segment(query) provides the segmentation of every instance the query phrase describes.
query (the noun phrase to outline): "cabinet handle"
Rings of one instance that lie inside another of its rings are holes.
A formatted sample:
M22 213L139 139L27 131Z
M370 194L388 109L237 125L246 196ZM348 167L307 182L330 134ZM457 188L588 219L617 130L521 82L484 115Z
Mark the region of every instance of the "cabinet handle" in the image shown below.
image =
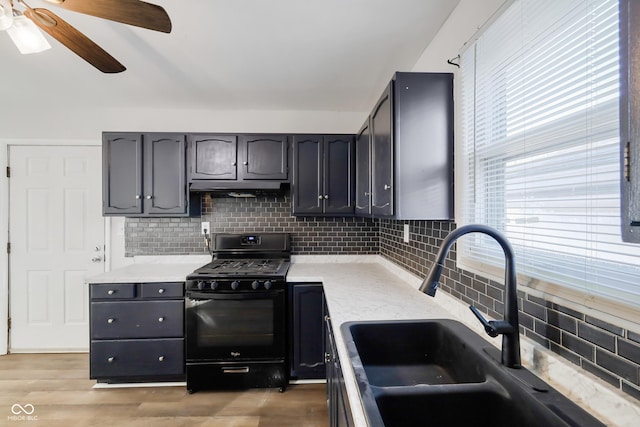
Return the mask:
M115 294L116 291L112 289L108 290L107 293L108 295L112 295Z
M249 162L245 161L244 160L243 165L248 165L248 163Z
M323 195L319 195L318 198L320 200L324 199L323 198Z
M329 197L328 195L324 195L324 198L325 200L330 198Z
M151 200L152 199L152 195L147 195L146 198L147 200Z
M161 288L159 290L158 288L158 293L161 294L163 294L165 291L165 289Z
M236 162L232 162L232 166L236 166L238 164Z
M383 190L389 190L392 188L390 187L392 186L385 184L383 188L385 189Z
M107 321L108 324L110 324L114 323L115 319L113 318L109 318Z
M135 199L139 200L140 199L142 198L141 195L135 195Z
M158 359L159 362L163 362L165 359L165 357L163 356L159 356Z
M108 358L107 357L107 362L110 363L114 362L115 358L113 356Z
M165 318L164 317L160 317L159 319L158 317L158 322L164 322Z

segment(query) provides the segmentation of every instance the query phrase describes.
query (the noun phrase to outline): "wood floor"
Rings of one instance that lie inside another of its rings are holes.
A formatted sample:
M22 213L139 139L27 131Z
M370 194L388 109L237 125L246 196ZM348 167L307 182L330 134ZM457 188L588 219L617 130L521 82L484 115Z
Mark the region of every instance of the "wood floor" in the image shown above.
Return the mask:
M325 427L329 425L324 384L304 384L290 385L284 393L279 393L277 389L258 389L234 392L206 391L188 394L185 387L171 387L112 389L93 389L94 381L89 379L89 354L11 354L6 356L0 356L0 426L62 427L112 426L170 427L179 426L234 427ZM27 412L34 411L28 416L21 408Z

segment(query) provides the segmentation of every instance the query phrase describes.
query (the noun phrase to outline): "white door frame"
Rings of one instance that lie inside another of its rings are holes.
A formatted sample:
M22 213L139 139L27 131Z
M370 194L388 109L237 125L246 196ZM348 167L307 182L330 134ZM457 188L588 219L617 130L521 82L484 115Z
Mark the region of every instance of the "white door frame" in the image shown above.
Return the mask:
M23 139L19 138L9 139L0 139L0 164L1 168L0 183L0 355L7 354L8 350L9 282L9 256L6 250L8 241L9 225L9 181L5 172L8 165L8 152L11 146L39 145L44 146L101 146L102 142L100 138L93 140L78 140L56 139L47 140L41 139ZM110 236L110 221L105 221L104 239L105 243L105 254L109 254L111 245ZM104 270L109 270L107 263Z

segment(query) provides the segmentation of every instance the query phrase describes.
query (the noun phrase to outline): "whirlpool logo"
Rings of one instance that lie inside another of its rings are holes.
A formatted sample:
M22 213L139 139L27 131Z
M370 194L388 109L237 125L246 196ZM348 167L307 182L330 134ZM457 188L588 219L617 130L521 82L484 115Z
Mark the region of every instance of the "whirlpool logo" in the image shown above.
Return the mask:
M7 418L10 421L37 421L38 417L35 413L35 408L33 404L29 403L25 404L15 403L10 408L11 415L8 415Z

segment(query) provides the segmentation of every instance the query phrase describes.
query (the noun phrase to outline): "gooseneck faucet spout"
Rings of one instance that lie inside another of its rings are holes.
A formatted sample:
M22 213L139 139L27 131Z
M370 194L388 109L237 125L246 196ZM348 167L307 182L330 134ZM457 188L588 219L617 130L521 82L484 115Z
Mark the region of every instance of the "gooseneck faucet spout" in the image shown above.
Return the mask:
M521 368L518 312L517 301L517 285L515 265L515 256L512 246L504 235L498 231L488 226L477 224L473 224L460 227L450 233L442 243L433 266L418 290L434 297L439 284L439 279L443 269L446 256L454 242L463 235L476 232L488 235L495 239L502 248L505 256L505 281L504 304L504 319L500 321L487 321L477 309L472 305L470 309L483 325L487 334L493 337L502 334L502 364L510 368Z

